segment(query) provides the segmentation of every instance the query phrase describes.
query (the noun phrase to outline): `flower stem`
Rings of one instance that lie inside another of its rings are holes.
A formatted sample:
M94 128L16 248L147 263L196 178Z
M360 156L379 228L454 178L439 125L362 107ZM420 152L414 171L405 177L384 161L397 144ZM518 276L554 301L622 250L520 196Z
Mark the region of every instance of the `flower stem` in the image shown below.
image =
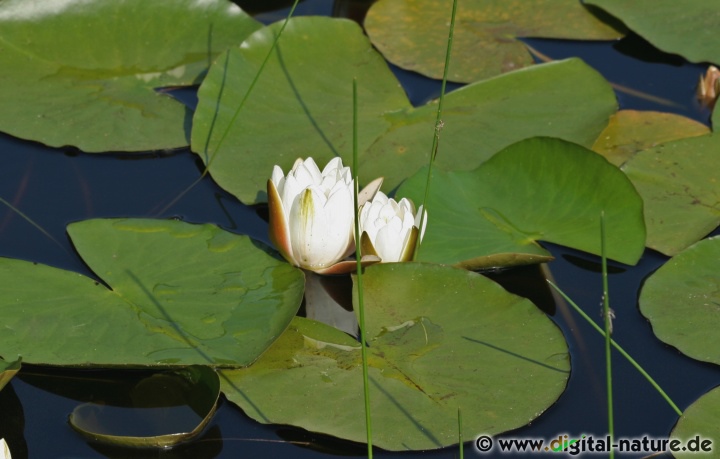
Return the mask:
M361 260L362 256L360 244L358 196L359 190L358 163L358 142L357 109L358 105L357 100L357 79L353 77L353 164L354 186L354 230L356 245L357 277L356 275L358 306L358 318L360 330L360 335L364 401L366 428L367 448L368 458L372 459L372 429L370 403L367 352L365 329L365 321L363 295L363 286L362 265Z
M419 226L420 230L424 227L427 209L427 204L433 167L437 154L440 136L440 132L444 125L442 118L442 109L445 92L453 40L457 7L457 0L453 0L450 24L447 45L441 89L436 115L433 140L425 189L425 192L422 204L423 209ZM420 244L422 237L417 237L413 259L417 258Z
M606 241L604 210L600 217L601 249L602 273L603 295L603 312L605 335L606 376L608 413L608 434L611 440L614 438L613 392L612 385L611 334L612 333L611 318L609 304L609 294L607 270ZM609 458L613 459L615 454L611 447Z

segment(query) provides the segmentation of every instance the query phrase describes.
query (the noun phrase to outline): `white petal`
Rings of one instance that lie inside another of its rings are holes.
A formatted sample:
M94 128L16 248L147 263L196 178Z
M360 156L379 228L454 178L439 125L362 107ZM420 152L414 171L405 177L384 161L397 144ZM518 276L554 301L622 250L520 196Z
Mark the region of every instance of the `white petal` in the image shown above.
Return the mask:
M319 173L314 170L316 167L313 162L309 167L304 164L299 165L297 169L291 174L288 176L293 176L304 189L312 185L319 183L320 177Z
M342 159L339 157L335 157L331 160L330 160L323 170L321 175L331 175L335 176L337 171L343 170Z
M415 221L414 226L419 228L420 226L420 221L424 213L424 216L423 225L420 233L420 240L422 241L427 224L428 219L427 214L427 212L423 210L423 206L421 205L415 218Z
M290 228L291 238L294 255L300 266L311 270L325 268L339 261L346 256L350 246L354 246L352 237L353 213L352 196L347 189L338 191L328 199L319 187L310 187L300 195L297 201L292 208L290 218Z
M11 459L11 455L9 447L4 438L0 438L0 459Z
M283 208L285 212L285 215L289 217L292 205L297 200L299 195L306 187L299 183L297 179L292 175L288 175L285 180L284 185L282 190L279 190L280 198L283 204Z
M271 177L272 182L274 183L279 194L281 194L285 178L284 174L282 170L279 166L275 165L272 172Z
M398 262L402 253L404 236L401 221L399 217L393 217L386 225L379 229L374 246L383 262Z
M372 200L379 191L384 180L383 176L374 180L365 186L358 194L358 204L363 205L370 200Z
M405 211L409 212L414 215L415 213L415 209L414 205L411 201L406 198L402 198L398 203L401 208Z
M297 158L294 163L289 173L291 173L295 171L298 167L304 163L304 160L301 158Z

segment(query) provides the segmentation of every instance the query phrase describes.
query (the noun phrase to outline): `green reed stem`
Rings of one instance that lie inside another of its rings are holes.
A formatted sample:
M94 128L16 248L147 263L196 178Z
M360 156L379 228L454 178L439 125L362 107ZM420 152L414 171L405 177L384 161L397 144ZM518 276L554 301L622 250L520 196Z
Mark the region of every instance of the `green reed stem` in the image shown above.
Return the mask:
M240 112L246 103L275 48L287 24L293 15L299 0L295 0L290 10L272 44L271 48L262 63L258 71L254 77L248 89L219 140L213 152L209 157L201 175L186 188L181 192L169 203L158 212L161 214L165 212L173 206L205 177L209 173L209 168L216 157L222 145L226 139ZM208 158L208 146L210 141L210 137L213 131L211 126L203 154Z
M372 459L372 431L367 355L363 293L363 279L361 258L362 258L360 239L359 222L359 210L358 195L359 191L358 162L358 128L357 124L358 114L357 89L357 79L353 77L353 160L354 188L354 210L355 214L354 223L354 231L356 244L357 282L357 291L361 349L362 366L366 429L368 459Z
M612 376L611 336L612 331L608 282L607 269L606 244L606 238L604 212L603 210L600 217L601 247L602 277L603 291L603 311L605 338L606 375L608 414L608 434L612 440L614 437L614 422ZM609 458L614 459L614 451L611 447Z
M682 416L682 412L677 406L655 381L622 347L610 338L611 345L633 366L641 374L666 401L672 408L678 416ZM601 328L571 299L556 285L552 281L547 280L548 284L564 298L595 330L603 336L606 336L605 331Z
M6 206L11 210L17 214L23 219L34 227L53 242L62 249L65 251L67 250L50 234L43 228L28 216L14 206L4 199L0 197L0 202Z
M277 35L276 36L268 53L265 57L258 71L252 81L241 102L237 108L233 116L228 124L212 154L208 160L208 162L202 174L204 177L208 172L209 168L215 158L241 111L253 90L268 61L272 55L283 32L294 13L295 9L299 2L299 0L295 0Z
M421 233L425 224L427 205L428 200L433 167L438 150L440 134L444 124L442 120L442 110L446 86L454 34L455 22L457 7L457 0L453 0L453 4L445 59L441 90L438 102L438 107L436 113L436 117L433 140L425 189L425 192L422 204L423 211L421 217L419 228ZM421 237L417 237L413 259L416 259L421 241Z

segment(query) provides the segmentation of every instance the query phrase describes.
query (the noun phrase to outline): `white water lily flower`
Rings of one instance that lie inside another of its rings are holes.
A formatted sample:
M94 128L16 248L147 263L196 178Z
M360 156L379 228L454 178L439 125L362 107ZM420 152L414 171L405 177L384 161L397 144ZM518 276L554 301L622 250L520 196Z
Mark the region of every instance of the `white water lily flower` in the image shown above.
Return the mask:
M349 167L343 167L341 158L337 157L329 162L321 173L313 158L297 160L286 177L279 166L274 167L271 178L267 184L268 194L270 238L282 256L293 265L323 274L333 274L347 272L355 268L355 261L341 261L355 251L354 235L354 202L353 189L354 183ZM374 181L359 194L359 200L371 198L380 186L382 178Z
M3 438L0 438L0 459L11 459L11 454L9 448L9 447L6 442Z
M421 217L423 213L422 205L416 215L413 203L404 197L398 202L378 191L372 201L365 204L360 211L361 253L366 254L376 255L384 262L410 261L413 257L419 232L422 241L427 221L427 215L426 211L422 231L419 231Z

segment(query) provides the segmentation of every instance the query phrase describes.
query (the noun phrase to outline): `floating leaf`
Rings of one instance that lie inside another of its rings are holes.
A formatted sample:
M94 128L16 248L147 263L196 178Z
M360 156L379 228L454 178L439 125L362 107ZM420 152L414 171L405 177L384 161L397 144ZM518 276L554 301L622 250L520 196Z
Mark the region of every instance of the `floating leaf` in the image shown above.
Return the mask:
M720 279L717 274L720 269L720 237L714 237L699 242L676 255L646 280L639 298L640 310L651 322L655 335L661 340L676 347L686 355L699 360L720 364Z
M154 375L140 382L131 395L133 407L120 407L87 403L79 406L70 414L69 423L74 429L94 441L122 446L139 447L169 447L192 439L199 435L211 420L216 410L220 386L218 375L213 369L203 366L192 366L186 368Z
M215 62L199 90L199 104L193 121L192 148L206 163L216 154L208 169L217 183L246 203L265 202L266 181L276 163L288 171L297 157L312 156L320 165L339 155L350 165L352 148L352 79L358 78L360 177L363 184L384 175L386 189L391 190L427 163L435 127L436 107L434 103L413 109L383 59L373 48L358 26L351 21L314 17L298 17L290 21L278 43L278 47L228 133L221 148L217 149L236 110L240 106L261 63L266 57L278 28L277 24L254 33L240 48L232 49ZM588 146L596 139L617 107L613 90L598 73L576 58L535 67L462 88L445 97L441 149L438 162L440 167L473 169L494 153L515 141L538 135L554 136Z
M720 19L717 0L694 0L690 2L680 2L672 0L586 0L588 4L598 6L624 22L627 27L643 37L662 51L680 55L692 62L710 62L720 65L720 36L716 33L720 27Z
M533 59L528 50L518 37L606 40L621 38L622 34L594 15L577 0L485 0L481 2L459 2L457 12L448 80L460 82L471 82L532 65ZM380 0L373 4L366 17L364 24L371 41L389 61L400 67L418 72L431 78L442 79L452 7L452 2L440 0Z
M0 355L22 355L25 362L37 364L115 366L178 366L192 364L242 366L250 364L280 335L296 312L302 299L303 275L299 270L270 256L247 237L230 233L211 225L195 225L172 220L100 219L71 224L68 230L77 250L86 262L110 288L76 273L18 260L0 258L0 318L5 330L0 336Z
M669 438L679 440L683 443L676 446L687 450L673 451L673 456L679 459L703 457L712 457L708 452L716 450L717 444L712 440L708 443L708 439L715 439L720 438L720 387L716 387L702 396L686 409L671 433ZM704 455L697 452L702 450L697 447L704 448Z
M363 279L369 346L370 407L373 419L373 444L387 450L414 450L439 448L457 442L457 409L462 406L465 438L471 438L479 432L494 434L523 426L534 419L556 400L565 387L570 372L567 346L558 328L529 301L508 293L498 285L479 274L445 266L411 263L376 265L368 268ZM222 389L228 399L242 407L248 415L263 423L289 424L359 442L365 441L361 359L358 343L344 333L318 322L296 318L288 329L251 368L223 371Z
M642 197L645 204L645 218L647 229L647 246L668 255L674 255L707 235L720 224L720 178L717 173L720 169L720 135L713 134L668 142L638 153L623 166L624 171Z
M669 141L709 134L710 130L703 124L683 116L668 113L649 111L621 110L611 117L608 125L595 142L592 149L601 154L614 165L620 166L628 160L639 151L647 149Z
M419 251L419 260L459 265L471 268L486 267L486 257L512 253L549 256L548 252L537 244L540 239L596 254L600 253L600 214L604 211L607 228L607 253L609 257L627 264L635 264L643 254L645 237L641 199L626 176L603 158L581 146L554 138L530 138L507 147L473 171L451 172L433 171L427 208L429 214L427 231ZM427 169L408 179L398 190L398 196L409 197L419 204L424 198Z
M180 147L188 144L191 112L181 103L155 90L159 87L197 84L216 54L230 45L238 43L261 25L227 0L205 0L148 1L142 0L68 0L49 3L21 0L5 0L0 3L0 97L0 130L18 137L39 141L51 146L73 145L87 152L152 150Z
M17 361L8 362L0 358L0 391L6 385L10 382L10 381L21 368L21 359L15 360Z

